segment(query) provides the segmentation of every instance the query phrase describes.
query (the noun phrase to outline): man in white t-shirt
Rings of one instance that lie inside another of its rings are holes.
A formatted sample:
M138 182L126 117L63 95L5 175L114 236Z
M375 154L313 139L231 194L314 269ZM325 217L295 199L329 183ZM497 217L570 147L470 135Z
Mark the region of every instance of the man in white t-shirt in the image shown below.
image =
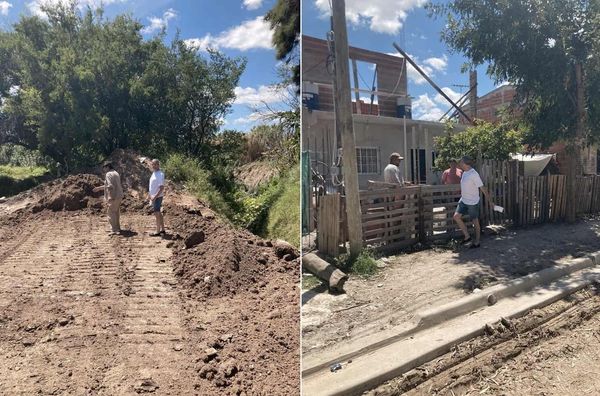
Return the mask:
M387 183L399 184L397 185L404 186L405 182L402 170L400 167L401 162L404 158L397 153L392 153L390 156L390 162L384 169L384 181Z
M469 234L467 228L462 219L462 215L469 215L473 223L475 230L475 240L471 243L470 248L478 248L480 245L480 238L481 230L479 221L480 205L480 199L479 190L483 193L488 203L493 204L486 188L485 188L478 172L472 167L474 162L470 157L466 156L460 160L459 166L463 171L460 184L461 186L461 197L453 217L456 222L463 233L464 237L463 244L470 243L472 239Z
M156 221L157 231L149 235L154 236L160 236L165 234L164 224L164 220L161 209L164 193L164 183L165 179L164 174L160 169L160 162L156 159L152 159L151 165L153 172L150 178L149 185L149 201L152 206Z

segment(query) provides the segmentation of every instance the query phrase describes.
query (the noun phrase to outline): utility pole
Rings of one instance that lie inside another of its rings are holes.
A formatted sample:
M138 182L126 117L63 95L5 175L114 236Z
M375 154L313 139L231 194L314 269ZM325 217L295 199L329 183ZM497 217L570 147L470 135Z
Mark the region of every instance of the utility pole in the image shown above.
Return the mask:
M362 249L362 239L363 239L358 181L356 153L351 103L347 30L345 12L345 0L332 0L332 15L334 36L335 58L335 83L334 98L336 126L341 133L343 156L342 160L343 176L346 198L346 210L351 257L356 257Z
M567 206L566 220L570 223L576 222L576 212L578 196L576 186L577 176L583 175L582 161L583 147L586 124L586 118L584 78L583 66L581 62L576 62L575 67L576 93L576 110L577 114L575 136L574 141L566 147L569 160L567 176L567 194L568 200L571 204Z
M474 121L477 117L477 72L475 69L469 72L469 82L470 94L469 98L470 116Z

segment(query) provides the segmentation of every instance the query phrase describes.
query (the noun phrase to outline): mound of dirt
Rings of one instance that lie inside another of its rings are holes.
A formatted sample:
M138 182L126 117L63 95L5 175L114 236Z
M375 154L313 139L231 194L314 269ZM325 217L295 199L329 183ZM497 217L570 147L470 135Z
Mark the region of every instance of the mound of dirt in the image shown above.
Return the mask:
M204 217L197 212L177 205L167 204L164 212L175 233L174 250L175 274L179 276L183 284L191 290L192 294L202 299L255 291L257 284L261 278L267 278L272 271L297 273L299 268L298 253L282 256L271 241L265 241L245 230L238 230L215 219ZM195 233L201 233L205 236L202 241L189 248L186 247L185 241Z
M166 205L166 217L174 232L173 251L174 271L188 298L199 301L199 310L212 306L226 304L219 311L224 317L203 329L203 335L198 341L200 353L197 368L200 379L210 382L218 394L295 394L299 386L298 364L299 358L299 340L298 329L300 313L298 284L300 264L297 251L289 252L281 259L281 243L266 241L244 230L238 230L192 208L187 208L177 205ZM184 244L191 236L202 234L204 238L195 238L195 244Z
M116 149L105 161L110 161L115 169L120 175L124 193L143 200L146 196L150 177L152 172L150 165L151 159L147 157L142 156L138 153L132 150ZM104 175L100 164L94 171L95 174Z
M102 192L94 193L93 188L103 185L103 181L100 177L91 174L69 175L66 179L55 180L44 185L37 191L41 196L37 203L31 207L31 211L34 213L47 209L54 211L60 211L64 210L71 211L79 210L90 207L101 208L101 202Z

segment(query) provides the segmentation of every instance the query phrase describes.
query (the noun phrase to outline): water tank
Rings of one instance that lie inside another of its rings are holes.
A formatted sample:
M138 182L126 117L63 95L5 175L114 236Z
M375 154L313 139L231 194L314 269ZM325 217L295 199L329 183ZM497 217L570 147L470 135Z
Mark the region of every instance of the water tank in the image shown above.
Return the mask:
M412 115L411 98L407 96L405 97L398 97L397 100L397 106L396 108L397 112L397 116L398 118L402 118L406 117L408 119L412 119Z
M319 98L318 87L316 84L309 82L302 82L302 100L303 106L310 110L319 110Z

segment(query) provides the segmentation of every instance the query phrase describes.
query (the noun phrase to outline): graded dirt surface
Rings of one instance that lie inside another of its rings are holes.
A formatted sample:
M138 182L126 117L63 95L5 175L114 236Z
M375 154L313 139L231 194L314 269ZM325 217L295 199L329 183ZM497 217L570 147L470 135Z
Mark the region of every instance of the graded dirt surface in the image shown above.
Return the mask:
M453 301L471 293L476 288L481 289L549 267L568 259L600 250L600 220L587 218L572 225L562 224L546 224L523 229L504 229L494 235L488 234L483 236L480 249L443 246L388 257L377 261L381 268L376 275L366 279L352 274L344 287L346 294L331 295L322 284L310 290L303 290L302 303L303 350L306 356L316 356L342 342L371 335L385 329L402 328L414 323L417 312Z
M366 393L369 396L394 395L403 394L414 395L600 395L600 298L596 290L592 287L543 308L533 310L521 318L509 322L507 326L497 322L494 326L494 332L455 346L451 352L442 356Z
M139 199L144 193L127 188L121 216L122 236L108 236L108 222L102 212L102 199L92 194L76 194L102 181L94 175L78 175L41 186L0 205L0 394L13 395L278 395L297 394L299 387L299 303L298 294L299 264L294 254L284 257L272 246L277 244L233 228L219 219L210 210L181 191L170 190L165 199L165 219L168 235L164 238L150 237L155 221ZM194 232L202 232L205 236L193 246L186 246L187 237ZM138 176L124 175L129 180L144 179ZM61 209L50 202L63 201Z

